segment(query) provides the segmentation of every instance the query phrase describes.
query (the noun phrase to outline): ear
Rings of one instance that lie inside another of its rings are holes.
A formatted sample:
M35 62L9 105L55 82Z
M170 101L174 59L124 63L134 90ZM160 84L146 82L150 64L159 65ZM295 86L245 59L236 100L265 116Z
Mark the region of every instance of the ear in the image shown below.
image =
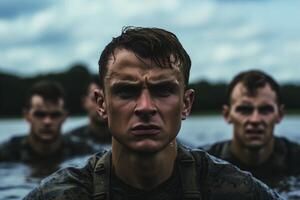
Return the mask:
M232 124L232 121L230 115L230 107L229 106L225 104L224 106L223 104L223 108L222 111L223 117L226 122L230 124L231 122Z
M106 105L103 89L96 89L94 92L95 100L96 98L97 108L96 107L97 111L97 112L100 117L106 121L107 121L107 114Z
M276 123L280 123L283 118L285 114L285 107L282 103L279 107L278 105L278 110L279 108L278 113L278 117L276 121Z
M181 115L181 119L184 120L185 120L190 113L191 111L194 100L194 91L193 89L189 89L185 91L183 102L183 109Z
M31 118L29 112L30 111L26 108L24 108L22 112L23 114L23 116L27 122L31 122Z

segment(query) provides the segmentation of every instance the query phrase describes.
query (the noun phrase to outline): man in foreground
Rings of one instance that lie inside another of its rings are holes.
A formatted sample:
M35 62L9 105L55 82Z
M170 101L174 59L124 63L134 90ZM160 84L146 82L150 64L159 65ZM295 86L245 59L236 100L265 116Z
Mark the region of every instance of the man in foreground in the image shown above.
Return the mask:
M21 136L16 136L0 145L0 162L22 162L33 165L38 170L43 170L41 176L53 171L57 169L58 165L64 160L75 156L89 153L93 150L83 143L73 142L63 139L61 132L61 127L67 116L67 112L65 108L65 102L63 89L58 83L47 81L42 81L33 85L31 89L28 92L26 99L24 110L24 116L30 127L29 134Z
M80 169L70 168L58 172L42 182L40 186L30 193L25 199L53 199L57 200L68 199L150 199L220 199L224 200L251 199L280 199L277 195L247 173L243 173L233 166L211 157L203 151L193 151L183 148L176 143L176 137L180 129L181 121L189 115L194 97L194 91L188 88L189 73L191 64L190 58L174 34L159 28L140 28L126 27L119 37L113 39L102 52L99 63L101 90L96 92L99 116L107 120L112 137L112 150L102 155L92 157L86 166Z
M86 93L82 99L82 103L83 107L87 113L88 117L88 124L76 128L65 134L65 137L73 141L79 141L83 142L87 144L92 147L96 153L101 149L105 148L106 149L111 149L111 136L108 130L107 122L100 117L97 112L97 105L94 94L94 90L99 90L99 83L98 79L92 79L89 83L86 89Z
M213 145L208 149L209 153L215 156L226 160L244 170L251 172L257 178L272 186L276 186L278 182L287 176L299 174L300 170L300 145L289 141L287 139L274 136L275 125L279 123L282 119L284 114L284 106L282 102L282 97L280 91L280 87L274 79L262 71L254 70L250 70L239 74L232 80L228 87L227 96L227 103L223 108L223 115L225 120L229 123L233 125L233 140L220 142Z

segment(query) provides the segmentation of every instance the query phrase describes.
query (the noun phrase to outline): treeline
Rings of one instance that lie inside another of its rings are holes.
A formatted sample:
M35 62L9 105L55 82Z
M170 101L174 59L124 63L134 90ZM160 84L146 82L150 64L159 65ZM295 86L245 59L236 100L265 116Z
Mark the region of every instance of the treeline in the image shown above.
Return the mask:
M25 97L27 90L36 82L40 80L52 80L60 82L63 86L65 90L67 101L67 106L71 115L78 115L85 114L81 106L81 99L84 94L89 81L98 75L90 73L84 65L78 64L71 67L69 70L62 73L57 73L40 75L30 78L24 78L16 76L10 74L0 73L0 117L12 117L21 116ZM193 107L193 112L198 114L205 113L220 112L225 101L226 85L225 83L210 83L206 81L199 81L190 85L196 92L195 101ZM300 111L300 85L292 84L286 84L282 86L283 100L284 101L288 112L296 112Z
M190 85L190 87L194 89L196 94L195 100L193 106L193 113L201 114L202 113L221 112L223 104L226 102L226 92L227 84L223 83L219 83L213 84L206 81L199 81ZM286 108L286 112L290 114L295 113L300 113L300 85L294 84L285 84L281 86L282 92L282 98Z
M79 64L72 66L69 70L62 73L56 73L50 74L40 75L30 78L24 78L8 74L0 73L0 117L13 117L22 115L22 109L24 105L26 94L28 90L32 85L38 81L43 80L52 80L61 83L65 91L67 106L68 110L71 115L76 115L83 114L84 112L81 105L81 99L85 92L87 86L91 78L96 75L91 74L84 65Z

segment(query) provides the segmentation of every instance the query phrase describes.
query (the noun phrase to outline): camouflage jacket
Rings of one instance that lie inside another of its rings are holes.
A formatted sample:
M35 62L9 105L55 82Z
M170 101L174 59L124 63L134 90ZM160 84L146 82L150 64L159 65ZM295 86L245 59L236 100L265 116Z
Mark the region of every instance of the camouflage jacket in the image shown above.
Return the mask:
M231 152L230 147L230 141L225 141L214 144L211 146L204 148L209 153L217 157L225 160L239 167L240 169L251 172L255 177L261 180L266 183L270 186L275 187L282 180L287 176L296 175L300 175L300 145L292 142L284 138L275 137L275 141L274 150L270 157L267 161L260 165L256 166L248 166L239 161L239 159Z
M173 198L172 194L163 194L169 191L153 189L155 191L163 193L153 198L151 196L143 195L135 199L154 200L159 199L163 200L172 199L187 199L216 200L271 200L282 199L277 194L262 183L254 178L250 174L241 171L234 166L224 161L218 159L200 150L190 150L179 147L177 159L174 168L178 168L178 173L172 173L178 176L181 184L173 185L175 191L180 190L178 198ZM84 200L93 199L97 200L118 199L131 199L125 196L119 196L113 192L119 192L114 187L113 181L114 176L111 175L111 153L107 152L102 156L95 155L89 160L87 165L80 169L74 168L67 168L59 171L42 181L40 185L26 196L23 200L65 200L69 199L76 200ZM145 191L144 194L149 194L149 191Z
M82 155L90 154L94 151L89 146L82 142L74 142L70 140L64 139L62 145L57 151L52 154L46 156L44 155L40 155L34 151L34 150L28 142L27 135L23 136L17 136L13 137L9 140L1 144L0 145L0 162L18 162L31 163L52 162L60 162L67 159L75 156Z
M109 136L101 137L97 137L96 134L91 131L88 125L83 125L68 132L63 136L68 140L75 142L82 141L80 142L84 142L92 148L94 152L95 153L103 149L110 149L111 147L111 137ZM103 131L108 131L107 128L103 127ZM108 135L108 133L104 134L107 135Z

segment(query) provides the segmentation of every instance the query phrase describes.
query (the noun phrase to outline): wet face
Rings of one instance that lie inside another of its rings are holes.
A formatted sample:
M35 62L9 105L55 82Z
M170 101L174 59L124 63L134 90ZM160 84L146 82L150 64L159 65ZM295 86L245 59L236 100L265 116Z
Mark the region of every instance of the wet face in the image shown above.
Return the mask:
M233 124L233 141L242 146L247 148L254 149L259 149L269 144L273 139L273 134L275 125L280 122L283 116L283 106L279 106L277 103L277 99L276 94L267 83L264 87L259 88L254 96L249 96L249 94L245 87L240 83L235 86L232 92L231 97L231 103L230 107L224 105L224 116L227 122Z
M25 119L29 122L31 131L30 133L33 137L35 139L41 142L50 143L54 141L60 135L61 131L61 127L63 123L66 118L66 112L64 109L64 103L62 99L57 102L59 103L54 103L45 101L42 97L38 95L34 95L31 99L31 107L25 111Z
M109 129L115 140L124 147L130 150L138 152L155 152L159 151L168 145L175 138L179 131L181 124L181 120L185 118L189 113L193 99L193 90L184 91L183 80L183 76L176 65L172 69L168 67L162 68L155 66L148 60L139 60L132 52L125 50L119 50L115 52L115 59L108 62L108 71L105 78L103 101L98 97L99 114L108 119Z

